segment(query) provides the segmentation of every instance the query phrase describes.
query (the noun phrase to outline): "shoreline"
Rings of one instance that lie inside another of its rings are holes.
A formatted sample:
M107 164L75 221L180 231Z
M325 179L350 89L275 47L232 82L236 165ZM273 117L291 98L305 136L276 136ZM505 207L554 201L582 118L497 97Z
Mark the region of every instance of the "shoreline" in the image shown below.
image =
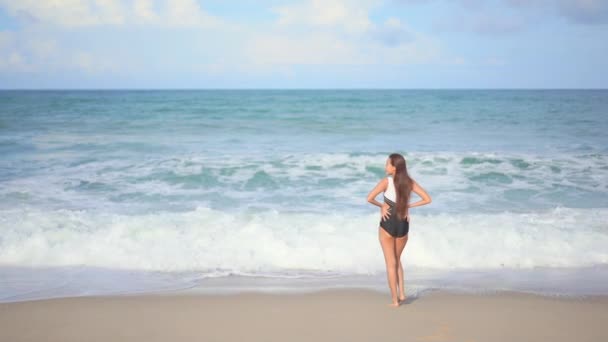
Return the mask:
M222 294L226 293L235 294L247 292L262 293L289 293L294 294L336 289L364 289L387 293L386 273L367 275L332 274L311 273L211 276L197 271L181 272L163 272L83 266L55 267L30 267L0 266L0 304L32 300L87 296L133 295L165 293ZM406 269L406 291L413 295L436 291L480 294L507 291L562 297L578 297L592 295L608 295L608 265L596 265L587 267L571 268L547 268L480 270L435 270L410 266Z
M349 288L351 289L328 289L303 293L271 293L249 292L234 294L212 294L170 293L86 296L45 299L18 302L0 303L0 340L13 341L168 341L192 341L196 340L229 341L240 339L255 341L299 341L322 340L367 341L380 339L388 341L510 341L518 340L535 341L599 341L608 339L608 295L595 295L571 297L557 297L511 291L469 294L442 290L430 291L421 295L411 296L398 308L389 308L390 298L388 288L384 294L374 290Z

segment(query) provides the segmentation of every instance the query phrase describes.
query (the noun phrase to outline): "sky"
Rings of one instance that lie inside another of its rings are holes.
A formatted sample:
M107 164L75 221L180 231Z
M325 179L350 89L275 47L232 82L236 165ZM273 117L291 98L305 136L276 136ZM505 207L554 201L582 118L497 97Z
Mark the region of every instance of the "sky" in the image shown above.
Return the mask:
M166 89L285 88L482 88L608 88L608 0L312 0L290 1L258 0L0 0L0 89Z

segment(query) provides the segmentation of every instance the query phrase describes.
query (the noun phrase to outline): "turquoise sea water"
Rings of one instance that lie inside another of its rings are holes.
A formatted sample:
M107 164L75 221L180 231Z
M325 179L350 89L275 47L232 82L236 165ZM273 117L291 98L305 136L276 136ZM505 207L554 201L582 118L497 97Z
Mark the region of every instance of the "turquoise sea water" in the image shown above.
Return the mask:
M260 289L356 286L386 288L384 262L377 238L379 209L366 202L366 195L384 175L384 162L391 152L404 154L410 175L433 196L433 204L412 209L410 237L402 258L412 288L420 290L441 287L494 290L508 288L549 293L608 293L604 280L608 278L608 90L220 90L114 91L0 91L0 301L95 293L119 293L183 288L212 289L254 287Z

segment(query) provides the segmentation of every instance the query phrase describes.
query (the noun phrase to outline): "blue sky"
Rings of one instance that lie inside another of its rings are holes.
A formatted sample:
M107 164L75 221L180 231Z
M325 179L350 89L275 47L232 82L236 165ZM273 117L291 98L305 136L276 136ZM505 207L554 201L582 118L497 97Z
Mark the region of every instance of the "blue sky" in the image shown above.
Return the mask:
M147 0L0 0L0 88L59 89L102 88L475 88L608 88L608 0L315 0L293 1Z

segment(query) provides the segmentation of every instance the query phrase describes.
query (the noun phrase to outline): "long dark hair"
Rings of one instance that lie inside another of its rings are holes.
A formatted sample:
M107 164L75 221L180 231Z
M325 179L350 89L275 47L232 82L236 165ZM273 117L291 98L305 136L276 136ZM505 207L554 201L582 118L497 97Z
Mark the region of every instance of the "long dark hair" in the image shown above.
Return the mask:
M395 153L389 155L392 165L396 168L394 177L393 178L396 196L396 206L397 216L400 220L404 220L408 213L408 206L411 193L413 186L413 181L410 177L407 171L407 167L405 159L401 154Z

